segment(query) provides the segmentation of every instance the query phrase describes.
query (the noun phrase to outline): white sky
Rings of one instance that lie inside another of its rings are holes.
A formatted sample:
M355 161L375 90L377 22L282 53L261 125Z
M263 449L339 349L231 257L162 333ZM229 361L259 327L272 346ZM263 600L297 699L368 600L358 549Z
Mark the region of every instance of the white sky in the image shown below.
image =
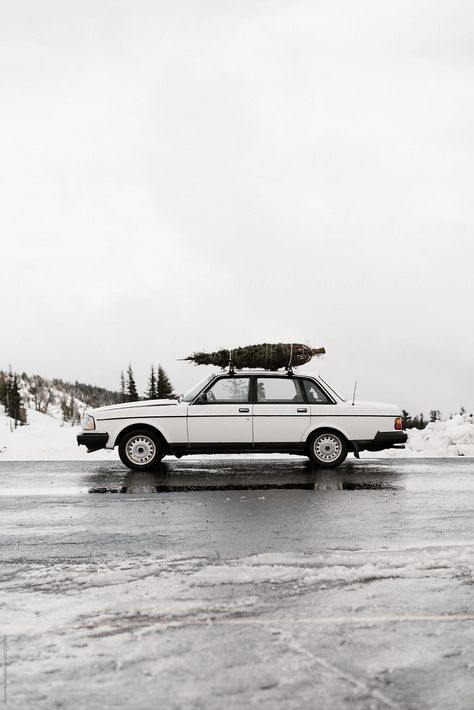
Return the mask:
M474 7L469 0L358 0L174 0L169 2L134 0L18 0L0 5L0 145L1 325L0 366L118 388L120 371L131 361L141 388L151 361L164 365L180 392L207 373L175 360L195 351L260 342L293 341L327 346L328 355L313 365L337 388L350 392L355 376L359 381L359 398L396 402L412 411L439 408L446 414L462 405L474 409L473 353L474 183Z

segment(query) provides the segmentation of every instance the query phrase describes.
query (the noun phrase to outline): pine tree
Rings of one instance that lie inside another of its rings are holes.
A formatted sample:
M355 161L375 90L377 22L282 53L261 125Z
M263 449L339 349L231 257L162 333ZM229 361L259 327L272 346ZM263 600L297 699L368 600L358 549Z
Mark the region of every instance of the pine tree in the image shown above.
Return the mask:
M126 400L125 379L123 371L121 371L120 378L120 402L125 404Z
M14 420L15 427L26 424L27 418L26 410L23 405L19 379L16 373L12 375L11 367L7 379L6 404L6 413L10 418Z
M160 365L158 368L157 399L169 399L174 397L173 392L173 388L171 382L168 377L164 369Z
M297 343L280 343L276 344L265 343L232 349L234 350L225 349L210 353L198 352L184 359L199 365L211 365L227 368L231 362L236 369L249 368L261 368L271 370L301 366L310 361L314 355L321 355L325 353L325 348L312 348L306 345Z
M132 369L131 365L130 363L127 372L127 379L126 398L128 402L140 401L139 398Z
M430 415L430 420L432 423L440 420L441 418L441 414L440 410L431 410Z
M404 429L411 428L412 426L412 418L410 414L406 410L402 410L403 426Z
M158 398L157 389L157 381L154 367L155 366L151 365L150 375L146 392L145 393L145 399L153 400Z
M4 372L0 370L0 404L6 405L6 397L7 387L6 376Z

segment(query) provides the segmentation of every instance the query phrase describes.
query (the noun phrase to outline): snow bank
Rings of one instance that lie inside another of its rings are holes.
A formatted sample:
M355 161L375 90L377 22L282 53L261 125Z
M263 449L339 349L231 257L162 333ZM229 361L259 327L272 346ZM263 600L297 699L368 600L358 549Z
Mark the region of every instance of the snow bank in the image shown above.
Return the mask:
M429 423L424 430L412 429L408 430L408 440L404 450L392 450L377 452L376 457L441 457L474 456L474 416L458 414L451 419ZM364 452L364 456L368 453Z
M80 427L74 427L53 416L43 414L33 409L27 409L27 425L15 428L11 419L4 414L4 406L0 406L0 461L7 460L62 460L91 459L117 458L116 452L99 451L92 454L87 454L85 447L77 447L76 435L80 432Z

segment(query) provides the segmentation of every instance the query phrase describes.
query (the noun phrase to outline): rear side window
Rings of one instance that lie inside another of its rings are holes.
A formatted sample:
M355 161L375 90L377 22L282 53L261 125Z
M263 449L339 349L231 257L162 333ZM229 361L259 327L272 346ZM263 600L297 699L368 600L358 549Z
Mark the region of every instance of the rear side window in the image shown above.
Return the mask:
M295 378L279 378L263 377L257 379L257 403L261 404L270 403L268 404L285 403L303 403L304 401L299 381Z
M314 381L307 379L303 379L303 386L309 403L320 404L330 404L332 403L328 396L324 392Z

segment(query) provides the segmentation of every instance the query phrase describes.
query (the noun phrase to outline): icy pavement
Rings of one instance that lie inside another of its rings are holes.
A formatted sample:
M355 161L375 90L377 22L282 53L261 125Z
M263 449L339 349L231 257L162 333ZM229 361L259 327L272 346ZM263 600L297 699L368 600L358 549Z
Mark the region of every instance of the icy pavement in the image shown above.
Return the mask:
M187 461L172 462L153 474L131 474L114 462L6 462L0 465L1 540L0 551L0 632L7 640L7 708L249 708L417 709L472 708L474 695L474 521L474 461L464 460L349 462L336 472L318 472L302 459Z

